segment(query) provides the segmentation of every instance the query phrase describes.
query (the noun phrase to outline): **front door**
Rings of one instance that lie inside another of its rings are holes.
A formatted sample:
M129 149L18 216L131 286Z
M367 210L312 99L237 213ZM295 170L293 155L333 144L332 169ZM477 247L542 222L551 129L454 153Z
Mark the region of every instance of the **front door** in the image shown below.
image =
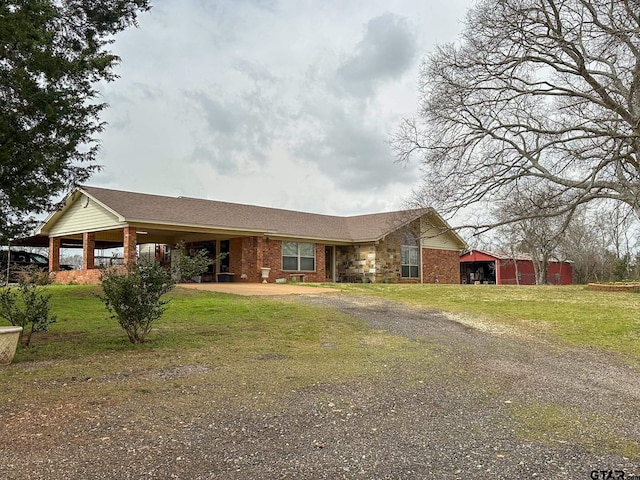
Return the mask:
M334 281L333 269L334 261L333 256L334 250L334 246L325 246L325 281Z

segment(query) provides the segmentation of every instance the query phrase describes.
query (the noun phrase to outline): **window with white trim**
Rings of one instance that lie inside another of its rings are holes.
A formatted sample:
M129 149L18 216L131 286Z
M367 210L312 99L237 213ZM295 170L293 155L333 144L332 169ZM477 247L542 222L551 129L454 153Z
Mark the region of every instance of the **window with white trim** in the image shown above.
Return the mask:
M315 271L315 243L293 242L284 241L282 244L282 269L288 271Z
M401 276L404 278L419 278L419 251L417 246L407 246L403 245L401 248Z
M414 234L409 231L405 231L403 235L401 249L401 278L419 278L419 242Z

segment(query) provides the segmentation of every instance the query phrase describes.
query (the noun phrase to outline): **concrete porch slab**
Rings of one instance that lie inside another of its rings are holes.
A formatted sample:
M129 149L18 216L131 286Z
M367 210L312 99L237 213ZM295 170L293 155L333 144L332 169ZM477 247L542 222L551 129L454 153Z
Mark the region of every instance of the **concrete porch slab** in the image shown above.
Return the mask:
M289 283L281 284L269 283L265 284L259 283L180 283L176 287L217 292L248 296L266 296L314 294L333 293L338 293L339 290L332 288L311 286L307 285L298 285Z

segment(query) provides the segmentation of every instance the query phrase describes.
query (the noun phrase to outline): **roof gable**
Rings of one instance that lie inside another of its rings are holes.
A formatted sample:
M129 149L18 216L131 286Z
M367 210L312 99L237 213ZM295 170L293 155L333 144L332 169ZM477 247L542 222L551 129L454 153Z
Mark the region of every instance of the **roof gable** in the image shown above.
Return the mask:
M82 233L88 231L97 231L116 228L120 226L123 219L111 210L77 189L69 195L66 200L62 209L52 213L36 233L54 236L62 234L68 235Z

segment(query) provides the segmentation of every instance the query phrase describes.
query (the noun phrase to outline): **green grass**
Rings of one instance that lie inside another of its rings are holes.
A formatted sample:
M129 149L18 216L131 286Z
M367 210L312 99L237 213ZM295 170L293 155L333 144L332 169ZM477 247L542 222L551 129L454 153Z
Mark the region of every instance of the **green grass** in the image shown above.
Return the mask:
M561 405L553 404L534 403L525 405L514 405L512 416L516 423L518 436L525 441L535 441L550 445L561 443L566 444L577 444L590 451L619 454L623 456L636 458L640 457L640 443L629 438L625 434L626 425L620 425L620 419L612 415L602 414L598 415Z
M115 352L140 352L162 350L185 351L218 345L229 351L236 350L265 352L270 349L281 354L308 344L330 343L345 336L344 329L349 329L351 335L366 335L366 327L361 323L335 313L290 302L179 289L172 293L169 308L164 317L156 323L146 343L140 346L131 345L115 320L111 320L98 297L101 288L93 286L53 286L48 288L52 295L52 309L59 321L51 326L50 332L34 336L32 348L17 351L15 362L76 358ZM345 293L372 296L403 302L412 305L480 317L486 322L513 326L535 335L546 335L573 346L595 348L620 353L633 363L640 363L640 294L632 292L595 292L580 286L523 286L338 284Z
M640 364L640 294L635 292L601 292L588 290L583 286L507 286L485 285L414 285L344 284L339 287L346 293L373 296L403 302L412 305L481 317L484 321L517 327L535 335L548 335L571 346L595 348L621 354L632 363Z
M30 348L18 348L12 368L0 371L0 379L6 387L0 393L0 406L25 397L44 404L71 397L97 403L122 402L145 394L157 401L185 388L197 390L199 385L221 385L210 397L219 401L256 392L277 394L317 383L348 381L392 375L395 365L417 364L416 372L421 372L433 359L426 348L401 337L372 330L363 322L338 313L331 309L308 306L291 301L274 300L176 288L170 295L169 307L142 345L131 345L116 320L110 318L98 296L100 287L54 285L48 288L52 296L52 312L59 317L48 332L35 335ZM173 379L170 372L196 366L196 373Z

